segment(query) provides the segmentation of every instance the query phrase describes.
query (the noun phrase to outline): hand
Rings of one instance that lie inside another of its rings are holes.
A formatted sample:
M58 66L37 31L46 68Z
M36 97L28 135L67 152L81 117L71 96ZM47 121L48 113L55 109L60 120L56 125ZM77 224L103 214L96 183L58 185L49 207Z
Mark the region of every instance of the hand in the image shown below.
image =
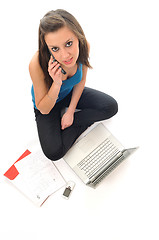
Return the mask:
M62 84L62 77L61 68L59 68L60 65L57 61L53 62L53 58L51 55L48 65L48 70L49 74L53 80L55 82L53 83L61 86Z
M65 113L64 114L61 120L61 129L63 130L68 127L72 125L73 124L74 116L72 113L67 112Z

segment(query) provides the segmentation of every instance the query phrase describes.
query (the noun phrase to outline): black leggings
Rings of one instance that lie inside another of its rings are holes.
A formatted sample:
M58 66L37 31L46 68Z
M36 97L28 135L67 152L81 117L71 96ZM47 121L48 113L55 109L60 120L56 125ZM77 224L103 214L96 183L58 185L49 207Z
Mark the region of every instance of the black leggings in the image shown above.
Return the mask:
M89 88L85 87L77 105L78 111L74 113L74 120L73 124L69 127L63 130L61 128L61 112L64 108L68 107L72 96L72 92L66 97L61 101L57 103L50 112L49 114L45 115L41 114L39 110L34 109L36 118L38 133L42 149L47 158L54 161L62 158L65 154L71 147L78 137L91 125L95 122L100 121L111 118L112 116L116 114L118 110L118 106L116 100L110 96L102 92Z

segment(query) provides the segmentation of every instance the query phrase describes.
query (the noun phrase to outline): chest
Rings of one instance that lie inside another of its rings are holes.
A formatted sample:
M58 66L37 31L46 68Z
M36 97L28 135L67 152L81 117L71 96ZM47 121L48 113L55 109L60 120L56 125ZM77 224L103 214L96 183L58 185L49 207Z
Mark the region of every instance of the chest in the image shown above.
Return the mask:
M63 80L62 87L61 85L61 90L59 91L65 91L66 89L70 89L72 88L81 81L82 77L82 66L80 63L80 65L77 69L74 75L73 73L73 76L70 76L68 75L67 79Z
M76 74L77 70L77 63L73 68L66 70L66 74L62 76L62 81L64 81L72 77Z

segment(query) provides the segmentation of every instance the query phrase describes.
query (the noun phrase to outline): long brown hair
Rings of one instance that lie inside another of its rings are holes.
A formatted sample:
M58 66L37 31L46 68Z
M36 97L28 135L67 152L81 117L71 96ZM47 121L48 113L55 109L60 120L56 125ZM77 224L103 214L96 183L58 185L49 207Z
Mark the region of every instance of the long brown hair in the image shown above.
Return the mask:
M48 12L40 21L39 30L39 62L42 69L44 73L45 79L46 84L50 87L53 81L48 72L48 62L50 58L50 54L47 45L45 41L45 36L47 33L54 32L61 28L66 26L75 34L79 41L79 56L77 60L77 65L80 62L90 68L91 68L91 66L88 59L89 59L89 55L87 41L84 33L80 25L73 15L66 11L62 9L56 9L58 10L53 10Z

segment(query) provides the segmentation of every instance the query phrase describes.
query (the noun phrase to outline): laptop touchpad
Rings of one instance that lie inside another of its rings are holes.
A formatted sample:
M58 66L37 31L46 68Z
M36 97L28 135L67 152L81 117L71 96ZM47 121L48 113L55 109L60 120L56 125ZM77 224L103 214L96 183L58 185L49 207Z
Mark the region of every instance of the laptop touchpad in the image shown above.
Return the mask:
M94 149L96 142L97 141L93 138L88 138L90 139L86 138L83 138L81 142L80 140L77 144L77 147L83 152L87 153L88 152L92 152L90 151L92 147L92 151Z

